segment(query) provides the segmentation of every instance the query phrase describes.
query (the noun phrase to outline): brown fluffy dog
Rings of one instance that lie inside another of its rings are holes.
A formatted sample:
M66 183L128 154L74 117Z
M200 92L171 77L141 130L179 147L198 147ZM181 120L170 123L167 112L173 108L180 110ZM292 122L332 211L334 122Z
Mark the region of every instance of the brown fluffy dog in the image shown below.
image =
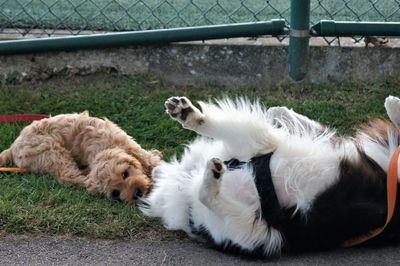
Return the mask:
M23 129L20 135L11 146L0 154L0 165L12 161L19 167L26 168L30 171L37 173L48 173L55 176L59 182L68 185L84 186L91 192L98 192L112 199L133 203L147 193L151 186L151 170L160 162L161 154L158 150L147 151L141 148L135 141L116 125L108 120L91 117L85 112L80 114L68 114L60 115L34 122Z

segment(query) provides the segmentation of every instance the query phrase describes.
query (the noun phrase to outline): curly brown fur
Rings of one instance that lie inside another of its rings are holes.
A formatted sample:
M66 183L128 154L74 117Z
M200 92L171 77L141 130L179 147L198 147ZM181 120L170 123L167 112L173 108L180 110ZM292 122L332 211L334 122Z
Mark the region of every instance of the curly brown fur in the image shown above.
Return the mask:
M12 161L19 167L25 168L36 173L48 173L55 176L58 181L66 185L74 185L86 187L91 192L97 192L113 199L133 203L148 192L151 186L151 170L160 163L161 153L156 150L146 151L121 129L117 125L106 119L92 117L86 112L80 114L64 114L34 122L22 130L19 137L15 140L11 147L0 154L0 165Z

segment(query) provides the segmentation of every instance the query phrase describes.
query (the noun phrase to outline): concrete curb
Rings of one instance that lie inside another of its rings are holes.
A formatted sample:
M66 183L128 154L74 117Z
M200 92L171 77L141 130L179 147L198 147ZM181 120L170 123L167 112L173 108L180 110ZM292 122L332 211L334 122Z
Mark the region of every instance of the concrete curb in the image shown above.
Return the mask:
M178 43L174 44L130 47L125 48L90 50L83 50L75 52L60 52L6 56L0 56L0 75L9 80L18 81L45 80L57 76L82 76L97 73L105 73L116 72L123 75L132 75L140 73L152 73L172 83L182 85L202 85L212 83L231 86L243 86L260 87L292 82L288 76L287 68L288 48L284 45L224 44L217 43ZM310 49L309 73L303 82L316 83L350 81L373 81L398 80L400 76L400 48L386 47L378 47L368 48L360 47L316 46Z

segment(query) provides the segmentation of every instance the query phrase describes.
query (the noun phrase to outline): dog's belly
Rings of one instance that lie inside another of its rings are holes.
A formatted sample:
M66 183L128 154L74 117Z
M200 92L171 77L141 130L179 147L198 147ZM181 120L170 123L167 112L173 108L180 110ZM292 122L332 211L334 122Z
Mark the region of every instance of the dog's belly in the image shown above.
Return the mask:
M306 211L311 205L316 196L337 181L339 174L339 166L341 155L341 151L334 148L331 143L325 142L319 143L309 139L298 139L295 138L287 140L287 145L283 145L278 147L271 157L270 167L275 190L280 204L282 208L290 208L295 206L299 210Z

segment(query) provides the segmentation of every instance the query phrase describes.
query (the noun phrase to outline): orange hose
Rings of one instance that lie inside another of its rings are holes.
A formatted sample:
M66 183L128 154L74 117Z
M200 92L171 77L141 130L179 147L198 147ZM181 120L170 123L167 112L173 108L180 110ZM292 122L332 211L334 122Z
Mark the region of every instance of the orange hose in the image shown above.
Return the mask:
M28 170L24 168L20 168L6 167L0 167L0 172L21 172L21 173L23 172L27 172Z

